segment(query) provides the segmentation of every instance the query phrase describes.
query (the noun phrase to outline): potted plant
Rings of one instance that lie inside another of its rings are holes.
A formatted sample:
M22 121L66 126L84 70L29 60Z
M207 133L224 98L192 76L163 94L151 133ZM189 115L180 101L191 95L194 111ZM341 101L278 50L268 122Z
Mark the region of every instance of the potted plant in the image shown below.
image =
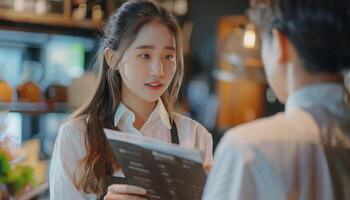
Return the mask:
M20 165L20 164L13 166L10 165L10 156L6 150L2 149L2 151L0 148L0 196L2 200L9 199L10 196L15 197L22 193L25 189L27 187L33 187L36 185L35 180L33 176L33 168L30 167L25 165Z

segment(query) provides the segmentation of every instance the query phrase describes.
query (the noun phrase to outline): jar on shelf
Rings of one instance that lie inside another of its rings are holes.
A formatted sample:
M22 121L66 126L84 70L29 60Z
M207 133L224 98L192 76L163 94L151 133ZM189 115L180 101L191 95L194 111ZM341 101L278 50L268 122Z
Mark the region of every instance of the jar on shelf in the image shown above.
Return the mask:
M59 84L52 84L47 87L44 94L47 102L56 103L62 103L67 102L67 87Z
M40 63L35 61L24 61L23 66L24 68L22 78L22 82L17 88L17 93L18 101L23 102L34 102L32 103L40 102L41 98L41 94L40 87L38 83L42 77L43 75L43 69Z
M7 103L12 101L13 91L12 87L4 80L1 80L0 78L0 102L5 102Z

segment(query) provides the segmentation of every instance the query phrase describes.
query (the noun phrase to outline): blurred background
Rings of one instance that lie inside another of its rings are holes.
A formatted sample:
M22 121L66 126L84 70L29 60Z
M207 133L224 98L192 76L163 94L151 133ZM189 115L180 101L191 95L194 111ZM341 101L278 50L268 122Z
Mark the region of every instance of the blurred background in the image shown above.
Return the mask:
M123 1L117 0L0 0L0 136L2 147L10 146L10 161L21 162L33 167L33 176L37 183L35 191L28 189L29 192L18 192L28 198L48 198L47 190L48 164L59 127L71 112L85 101L95 86L96 74L91 68L100 44L99 40L104 21ZM248 0L159 0L160 3L175 14L183 30L184 42L185 76L177 108L179 112L189 116L200 122L212 133L215 147L225 130L236 125L262 117L271 115L283 110L283 106L279 103L266 82L260 56L260 41L247 17Z

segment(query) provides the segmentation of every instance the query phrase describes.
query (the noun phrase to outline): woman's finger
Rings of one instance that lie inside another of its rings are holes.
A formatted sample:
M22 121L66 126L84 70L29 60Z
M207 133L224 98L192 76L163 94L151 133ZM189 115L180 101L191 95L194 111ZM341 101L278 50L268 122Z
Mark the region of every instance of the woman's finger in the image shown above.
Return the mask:
M141 187L131 185L123 184L114 184L108 187L108 192L116 194L130 194L141 195L145 195L147 192L147 190Z
M146 198L134 195L122 194L116 194L108 193L104 198L104 200L147 200Z

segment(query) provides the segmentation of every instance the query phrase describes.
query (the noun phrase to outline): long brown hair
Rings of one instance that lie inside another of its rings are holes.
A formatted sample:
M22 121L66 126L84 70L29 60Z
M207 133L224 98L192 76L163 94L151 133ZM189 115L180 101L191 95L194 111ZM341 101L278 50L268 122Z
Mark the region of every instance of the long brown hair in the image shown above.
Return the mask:
M118 169L118 164L110 147L103 131L105 127L113 128L113 116L121 101L121 92L122 80L120 74L112 67L108 66L102 52L99 52L99 81L97 89L89 102L72 115L75 117L82 117L86 125L85 138L86 156L81 162L78 179L76 181L76 186L86 192L95 192L98 196L102 195L104 187L109 176L112 175L114 170ZM132 0L123 4L109 19L105 27L102 40L104 48L108 48L121 53L118 63L119 63L126 50L135 40L140 29L145 25L152 22L157 22L162 24L168 28L175 38L176 44L176 58L177 66L175 74L171 83L166 91L161 97L165 107L168 112L171 119L173 119L172 114L173 109L181 84L183 73L183 64L182 41L180 29L174 17L166 10L152 0Z

